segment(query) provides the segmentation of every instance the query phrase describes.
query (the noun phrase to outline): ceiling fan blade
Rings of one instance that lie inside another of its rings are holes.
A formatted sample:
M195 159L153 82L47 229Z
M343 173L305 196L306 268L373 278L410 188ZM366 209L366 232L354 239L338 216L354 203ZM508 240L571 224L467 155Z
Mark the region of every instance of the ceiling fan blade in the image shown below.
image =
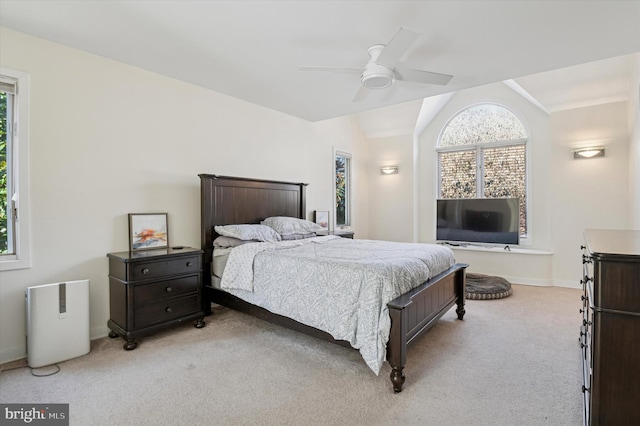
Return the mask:
M382 50L376 61L379 64L385 65L389 68L393 68L397 62L419 36L419 34L402 27L399 31Z
M453 76L425 71L420 70L400 68L396 67L394 70L396 80L428 84L445 85L450 81Z
M363 85L361 85L353 100L353 102L357 102L362 101L368 97L370 90L366 87Z
M327 66L300 66L299 69L301 71L327 71L343 73L350 73L361 74L364 70L361 68L349 67Z

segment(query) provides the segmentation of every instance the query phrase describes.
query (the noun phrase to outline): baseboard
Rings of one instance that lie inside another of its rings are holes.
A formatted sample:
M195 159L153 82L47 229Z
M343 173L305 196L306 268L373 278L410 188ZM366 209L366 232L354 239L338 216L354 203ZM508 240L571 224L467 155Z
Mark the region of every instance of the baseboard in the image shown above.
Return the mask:
M26 358L27 355L24 347L16 347L12 348L0 350L0 365L3 364L15 361Z
M554 281L553 285L557 287L571 288L578 289L582 289L582 285L578 282L575 280L554 280Z
M518 277L503 276L506 280L513 284L517 284L534 286L549 287L553 286L553 281L546 279L537 279Z
M572 280L563 280L541 279L536 279L517 277L510 277L506 276L502 278L504 278L513 284L547 287L558 287L578 289L582 288L580 284Z
M107 336L110 330L109 329L106 325L101 326L93 328L90 331L90 340L94 340L105 337Z

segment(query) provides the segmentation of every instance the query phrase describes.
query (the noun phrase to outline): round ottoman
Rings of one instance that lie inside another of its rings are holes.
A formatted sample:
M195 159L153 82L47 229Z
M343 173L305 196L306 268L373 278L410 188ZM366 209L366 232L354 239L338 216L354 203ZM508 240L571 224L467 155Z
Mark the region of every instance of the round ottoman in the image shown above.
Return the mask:
M466 299L483 300L499 299L502 298L507 297L512 294L512 287L510 282L501 277L472 273L466 273L466 291L465 295Z

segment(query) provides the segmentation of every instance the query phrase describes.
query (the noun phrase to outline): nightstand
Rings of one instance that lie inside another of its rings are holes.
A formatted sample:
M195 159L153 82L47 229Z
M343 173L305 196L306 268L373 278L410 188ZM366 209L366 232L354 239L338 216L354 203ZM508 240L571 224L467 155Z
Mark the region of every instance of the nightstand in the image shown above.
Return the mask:
M125 339L124 349L133 351L137 346L136 338L195 319L195 327L200 328L205 327L201 293L202 279L202 250L186 247L179 249L166 249L131 252L109 253L109 289L110 305L109 336L113 338L120 336Z
M354 232L345 230L335 230L333 231L320 231L316 233L317 236L321 236L334 235L344 238L354 239Z

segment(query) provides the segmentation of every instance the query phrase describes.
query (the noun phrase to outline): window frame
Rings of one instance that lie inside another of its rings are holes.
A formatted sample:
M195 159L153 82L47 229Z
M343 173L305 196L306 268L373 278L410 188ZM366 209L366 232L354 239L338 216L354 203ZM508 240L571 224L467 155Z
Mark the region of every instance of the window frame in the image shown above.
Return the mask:
M11 184L7 196L10 207L13 228L14 248L14 254L0 254L0 271L23 269L31 267L31 257L29 227L29 160L28 156L29 150L29 124L28 126L30 76L28 73L7 68L0 66L0 76L4 79L15 82L16 90L14 97L12 122L7 124L7 131L12 133L11 145L7 150L10 155L11 164L8 171L11 175L8 180Z
M530 180L530 137L524 120L510 108L500 104L488 102L483 102L469 105L459 110L448 119L441 130L436 143L436 152L435 159L436 165L435 170L437 175L436 184L437 185L435 193L437 199L441 198L442 190L442 175L440 165L440 153L471 151L475 151L476 167L476 198L484 198L484 183L485 179L484 168L484 150L489 149L516 146L523 146L525 155L525 170L524 174L526 199L525 200L526 224L526 234L520 236L520 244L530 244L532 232ZM503 140L442 147L440 146L442 135L454 118L460 114L472 108L479 107L484 105L501 107L508 111L518 119L523 127L526 137L524 138L509 140Z
M333 201L333 221L334 229L353 226L352 209L352 166L353 158L352 154L334 148L333 151ZM335 180L337 175L336 160L337 157L345 157L347 161L345 163L345 223L338 225L338 216L337 211L338 207L337 198L337 188Z

